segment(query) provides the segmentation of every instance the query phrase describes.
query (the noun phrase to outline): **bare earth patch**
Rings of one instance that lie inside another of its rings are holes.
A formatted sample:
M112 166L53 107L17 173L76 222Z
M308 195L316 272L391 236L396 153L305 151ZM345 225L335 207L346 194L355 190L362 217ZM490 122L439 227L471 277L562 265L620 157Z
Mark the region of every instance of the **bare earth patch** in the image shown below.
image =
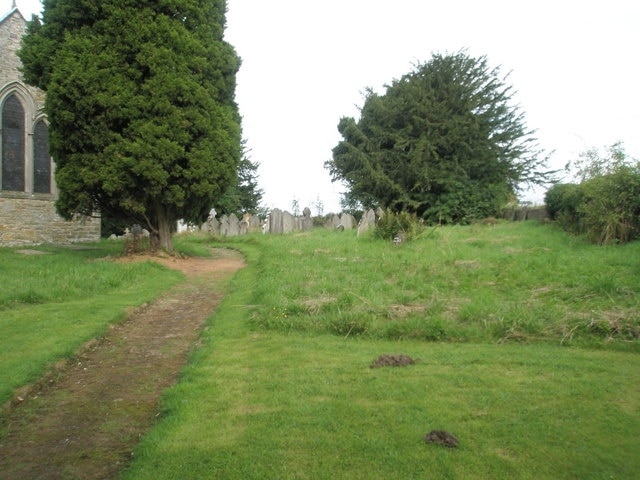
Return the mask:
M155 301L132 312L124 322L111 328L104 338L90 342L71 360L58 365L55 371L37 384L24 389L14 399L13 406L0 413L0 479L112 479L126 466L139 439L152 425L158 414L158 399L164 389L175 383L179 370L185 365L188 354L197 341L201 329L222 298L222 282L245 265L239 253L230 250L216 249L212 258L130 257L122 261L153 260L186 273L186 281L172 288Z
M402 354L383 354L378 357L370 366L370 368L391 367L395 367L411 365L415 363L414 359L406 355Z

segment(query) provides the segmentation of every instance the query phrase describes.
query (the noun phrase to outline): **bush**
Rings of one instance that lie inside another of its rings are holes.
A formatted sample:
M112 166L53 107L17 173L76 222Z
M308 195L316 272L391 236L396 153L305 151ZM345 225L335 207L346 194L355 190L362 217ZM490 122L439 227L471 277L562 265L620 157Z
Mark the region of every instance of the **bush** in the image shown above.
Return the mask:
M621 166L613 173L593 178L581 184L583 199L578 209L583 218L586 234L592 241L599 244L624 243L640 238L640 164L633 166Z
M545 204L551 219L556 221L562 228L573 233L583 233L583 228L582 215L580 208L583 198L582 189L580 185L576 184L556 184L547 191L545 195Z
M395 241L399 239L402 241L409 241L417 237L424 231L424 223L418 219L416 215L406 212L401 212L397 213L387 209L379 219L373 234L378 238Z
M486 218L499 216L502 209L509 199L510 195L509 188L505 185L482 184L478 182L468 181L466 182L459 182L448 192L444 192L438 195L433 195L429 202L431 206L424 211L423 217L429 224L469 224Z
M599 244L624 243L640 238L640 162L628 160L620 143L617 143L608 148L606 157L601 155L594 148L580 155L578 163L578 177L581 183L577 184L557 184L547 191L545 198L546 207L552 219L556 220L564 229L573 233L586 234L591 241Z

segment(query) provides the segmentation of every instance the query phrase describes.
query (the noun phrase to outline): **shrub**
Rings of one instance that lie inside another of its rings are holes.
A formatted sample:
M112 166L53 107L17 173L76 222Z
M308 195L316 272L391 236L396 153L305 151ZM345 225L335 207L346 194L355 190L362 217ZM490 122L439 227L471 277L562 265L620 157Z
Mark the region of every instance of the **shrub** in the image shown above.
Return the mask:
M584 219L585 229L588 236L592 241L599 244L624 243L640 238L640 163L635 166L619 166L615 172L590 179L581 184L583 198L578 210Z
M510 192L507 186L502 184L496 185L486 184L470 181L465 182L459 182L450 191L435 195L428 202L432 205L424 211L423 218L430 224L468 224L493 216L499 216L502 209L510 197Z
M545 195L545 204L551 218L556 221L564 229L573 233L582 233L583 228L582 221L582 215L580 208L583 197L581 186L577 184L556 184L547 191Z
M375 236L382 239L395 241L398 237L403 241L409 241L417 237L424 231L424 223L418 219L416 215L406 212L401 212L397 213L390 210L386 210L383 215L379 218L374 231Z
M577 177L581 183L577 184L558 184L549 189L545 196L545 202L551 218L557 221L564 229L573 233L584 233L592 241L599 244L624 243L640 238L640 162L628 159L620 143L616 143L607 149L607 155L601 156L595 148L581 154L577 164Z

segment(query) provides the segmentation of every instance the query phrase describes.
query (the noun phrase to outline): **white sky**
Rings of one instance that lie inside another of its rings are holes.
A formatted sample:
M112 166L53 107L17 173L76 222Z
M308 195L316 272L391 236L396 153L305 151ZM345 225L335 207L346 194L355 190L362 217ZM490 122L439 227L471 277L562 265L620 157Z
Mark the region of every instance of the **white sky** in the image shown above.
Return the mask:
M434 2L420 0L331 0L316 1L290 0L228 0L226 37L242 58L236 95L243 121L243 134L251 151L251 160L260 163L259 185L265 192L265 206L291 210L293 200L312 208L319 198L324 205L324 213L339 211L340 184L332 184L323 163L331 157L331 150L341 139L336 127L341 116L357 116L365 86L382 93L384 85L412 70L414 63L428 61L433 52L454 53L465 47L472 56L487 55L491 67L500 66L503 73L512 72L507 82L517 91L515 100L520 106L530 129L535 129L541 147L554 153L549 167L560 168L589 147L603 148L621 139L629 156L640 158L640 2L629 0L541 0L523 3L512 0L453 0ZM27 18L41 9L39 0L17 0L18 7ZM528 192L523 199L541 202L544 192ZM0 15L10 9L11 0L0 0Z

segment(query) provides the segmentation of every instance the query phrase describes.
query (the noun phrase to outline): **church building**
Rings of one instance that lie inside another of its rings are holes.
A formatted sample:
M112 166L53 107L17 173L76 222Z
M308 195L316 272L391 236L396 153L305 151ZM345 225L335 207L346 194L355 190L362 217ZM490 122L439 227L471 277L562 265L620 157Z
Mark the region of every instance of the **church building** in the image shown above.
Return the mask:
M62 244L76 242L97 241L100 236L100 218L80 217L68 222L56 214L54 203L57 197L54 175L55 164L48 151L48 124L44 109L44 92L24 83L20 69L21 64L17 53L26 30L27 22L16 6L14 1L11 10L0 18L0 237L0 246L15 246L48 243Z

